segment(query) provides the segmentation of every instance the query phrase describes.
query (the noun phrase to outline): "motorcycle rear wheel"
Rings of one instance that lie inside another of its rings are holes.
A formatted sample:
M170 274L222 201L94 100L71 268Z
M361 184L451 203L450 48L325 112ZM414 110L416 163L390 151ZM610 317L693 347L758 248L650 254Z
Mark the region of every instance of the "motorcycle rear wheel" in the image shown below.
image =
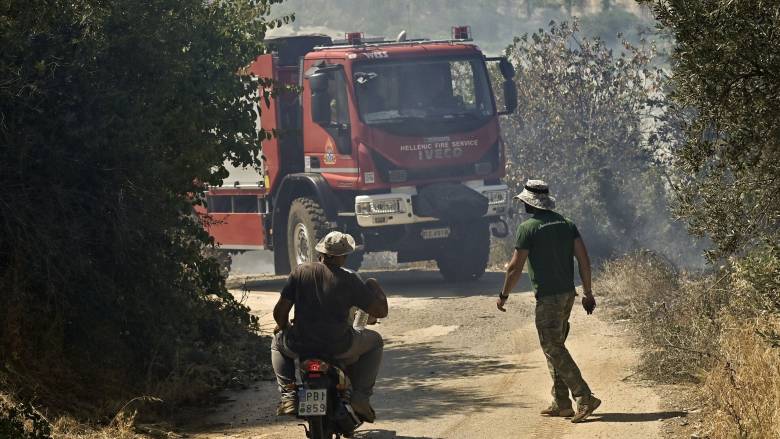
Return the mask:
M332 439L333 435L331 432L326 430L325 421L325 416L314 416L307 418L309 426L309 439Z

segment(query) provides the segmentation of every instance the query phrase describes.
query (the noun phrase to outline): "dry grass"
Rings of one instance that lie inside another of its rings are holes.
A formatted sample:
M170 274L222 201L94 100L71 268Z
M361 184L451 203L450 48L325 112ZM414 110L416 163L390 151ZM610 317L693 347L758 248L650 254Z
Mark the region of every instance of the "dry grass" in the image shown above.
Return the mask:
M56 420L53 424L53 439L138 439L147 437L136 433L134 426L135 417L134 413L120 413L109 425L101 428L96 428L79 422L70 417L63 417Z
M773 317L765 317L748 324L732 318L728 318L728 327L720 338L720 359L707 375L703 392L702 399L708 402L711 412L709 434L714 438L780 438L780 361L777 348L772 346L759 334L777 332L780 328L780 319Z
M672 264L655 254L643 252L606 263L596 279L595 290L605 298L604 305L615 318L630 320L636 329L644 348L643 371L652 378L664 382L690 382L700 384L690 390L704 406L701 437L759 439L780 437L780 306L780 258L775 252L758 251L746 257L733 260L723 273L698 276L678 272Z
M650 377L663 382L699 382L704 372L712 365L717 347L717 338L720 331L719 316L726 305L728 297L727 293L707 279L695 277L678 271L672 263L656 254L648 252L640 252L604 264L594 283L595 291L605 298L604 306L614 318L629 320L633 323L645 348L641 370Z
M0 438L7 439L23 438L28 439L137 439L160 438L176 438L180 437L164 426L160 427L152 425L139 425L136 418L138 405L151 402L156 403L161 402L155 397L139 397L128 401L116 415L111 419L101 423L87 422L67 415L53 416L49 417L32 405L21 401L8 393L0 392Z

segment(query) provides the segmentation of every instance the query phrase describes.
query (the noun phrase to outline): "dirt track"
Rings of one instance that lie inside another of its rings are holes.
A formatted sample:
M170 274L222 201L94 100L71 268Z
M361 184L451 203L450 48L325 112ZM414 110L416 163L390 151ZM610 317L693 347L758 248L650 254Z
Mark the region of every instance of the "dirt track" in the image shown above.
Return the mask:
M661 438L661 420L683 415L677 412L664 412L660 407L660 398L648 387L632 379L637 357L626 328L600 319L598 313L588 317L581 308L574 309L568 346L593 390L604 402L588 423L575 425L564 419L540 417L537 412L549 402L550 380L533 324L533 297L526 279L509 300L507 314L496 311L494 298L503 280L502 273L488 273L479 282L468 284L445 284L437 273L424 271L362 273L378 278L390 296L390 315L374 328L385 337L385 357L373 401L379 421L361 427L356 437L385 439L464 438ZM261 382L251 390L229 394L230 402L222 405L196 428L198 438L305 438L295 419L274 417L277 394L273 382ZM271 278L249 282L248 304L266 323L284 280Z

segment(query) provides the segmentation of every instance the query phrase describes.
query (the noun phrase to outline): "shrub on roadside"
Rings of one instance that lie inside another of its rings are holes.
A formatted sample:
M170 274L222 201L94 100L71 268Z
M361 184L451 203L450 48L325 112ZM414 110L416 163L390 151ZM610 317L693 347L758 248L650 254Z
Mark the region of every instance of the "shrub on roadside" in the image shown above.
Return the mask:
M250 165L258 162L260 141L272 135L256 128L258 102L275 91L270 80L239 75L240 69L263 51L264 32L290 18L269 18L272 0L203 1L199 0L146 1L114 0L11 0L0 4L0 78L0 182L5 190L0 191L0 373L6 371L21 396L51 408L67 410L73 416L101 420L112 417L126 400L158 391L173 382L188 382L164 392L168 402L178 402L223 386L269 351L246 348L257 344L257 319L227 291L218 262L202 255L211 240L191 212L204 183L218 185L226 175L225 162Z
M694 391L704 406L703 428L710 437L771 438L780 437L780 301L780 257L774 246L765 246L730 262L723 273L697 276L678 272L673 265L653 253L643 252L606 262L596 279L594 289L605 298L605 306L615 318L629 319L636 329L644 349L641 370L650 377L663 382L690 382L703 383L703 387Z
M715 285L705 277L698 277L685 273L680 273L672 263L653 252L639 252L605 263L594 284L595 291L606 298L605 308L609 309L616 318L629 319L637 330L641 343L645 345L641 370L649 376L663 382L686 382L699 381L702 375L712 364L721 325L719 315L728 304L728 294L722 287Z
M773 346L759 334L780 331L780 319L776 316L760 318L750 322L746 322L740 319L729 317L722 335L718 340L718 359L707 373L702 398L707 403L712 415L706 417L708 433L712 438L780 438L780 359L777 345Z
M715 437L768 438L780 437L780 335L780 255L776 247L768 245L757 249L734 262L728 281L732 297L728 312L723 318L723 330L718 340L716 362L706 375L702 397L713 415L708 417L710 434Z
M29 403L14 400L5 394L0 394L0 438L29 439L51 439L52 430L48 421Z

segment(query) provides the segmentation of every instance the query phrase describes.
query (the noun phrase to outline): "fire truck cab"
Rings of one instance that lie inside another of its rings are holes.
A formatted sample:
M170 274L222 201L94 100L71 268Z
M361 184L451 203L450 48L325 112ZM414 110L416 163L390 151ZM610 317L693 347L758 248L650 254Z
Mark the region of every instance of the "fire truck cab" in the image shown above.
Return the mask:
M365 252L396 251L399 262L435 260L445 280L473 280L483 275L489 258L491 223L507 224L500 218L509 211L508 187L503 183L505 156L497 117L513 112L517 101L513 66L504 58L488 58L471 42L468 27L458 27L450 40L405 40L403 33L397 40L367 39L358 33L349 33L343 42L322 35L286 37L266 41L272 52L260 56L248 67L251 74L298 87L301 93L283 93L261 104L260 126L279 135L262 143L262 167L256 170L234 170L221 186L207 189L208 230L224 250L271 249L274 253L275 273L283 275L302 262L315 260L314 244L329 231L339 230L353 234L360 247L347 264L357 269ZM503 108L498 110L487 67L489 61L498 62L503 81ZM500 234L502 228L491 229Z

